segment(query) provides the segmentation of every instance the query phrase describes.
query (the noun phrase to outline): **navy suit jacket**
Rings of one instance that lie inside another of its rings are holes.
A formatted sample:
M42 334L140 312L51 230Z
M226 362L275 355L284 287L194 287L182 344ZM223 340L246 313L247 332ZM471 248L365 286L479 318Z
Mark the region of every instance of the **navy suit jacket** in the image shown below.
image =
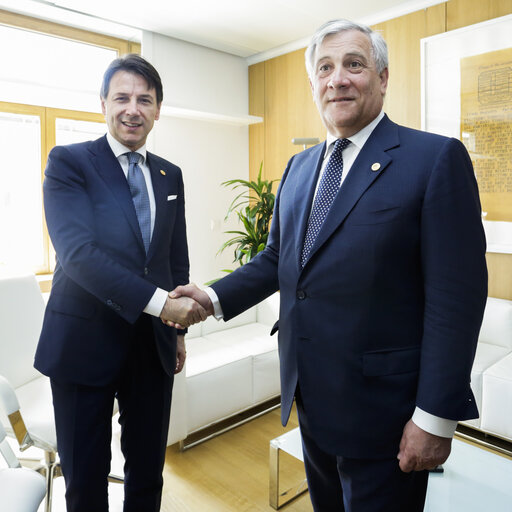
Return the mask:
M470 385L470 374L487 293L485 244L478 191L470 158L460 141L402 127L384 117L374 130L353 165L334 202L303 269L300 265L300 256L318 174L325 150L325 142L291 158L279 187L267 249L241 268L213 285L227 320L280 289L279 346L282 394L282 421L287 421L298 383L309 425L317 444L329 453L356 458L396 456L403 428L417 407L436 416L456 420L478 416Z
M49 155L43 188L46 219L49 232L57 257L51 292L35 359L36 368L50 377L66 382L90 385L104 385L112 382L126 357L130 338L134 331L133 326L158 287L168 290L189 282L189 267L184 208L184 190L181 169L169 162L148 152L147 162L150 169L156 204L155 225L149 250L146 254L127 180L105 137L95 141L55 147ZM173 376L176 362L176 329L165 326L157 317L152 317L152 331L163 367L169 375Z

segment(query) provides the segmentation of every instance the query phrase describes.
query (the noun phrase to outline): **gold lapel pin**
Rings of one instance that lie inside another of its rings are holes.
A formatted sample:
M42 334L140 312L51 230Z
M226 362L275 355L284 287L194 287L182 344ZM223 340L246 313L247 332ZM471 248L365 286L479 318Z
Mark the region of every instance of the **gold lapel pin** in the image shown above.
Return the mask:
M377 162L372 164L371 169L373 171L378 171L381 167L380 163Z
M166 174L167 173L163 170L160 170L160 172L164 177Z

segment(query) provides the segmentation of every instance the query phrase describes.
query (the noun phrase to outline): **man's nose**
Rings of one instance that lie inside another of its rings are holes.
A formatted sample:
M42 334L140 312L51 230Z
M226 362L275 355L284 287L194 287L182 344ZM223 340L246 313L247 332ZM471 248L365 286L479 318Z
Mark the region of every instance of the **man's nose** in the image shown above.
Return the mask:
M134 99L130 99L130 100L126 106L126 113L130 115L138 115L139 111L138 108L138 104L136 98L132 98Z
M347 71L341 67L334 69L332 73L328 85L328 86L336 89L338 88L347 86L349 83Z

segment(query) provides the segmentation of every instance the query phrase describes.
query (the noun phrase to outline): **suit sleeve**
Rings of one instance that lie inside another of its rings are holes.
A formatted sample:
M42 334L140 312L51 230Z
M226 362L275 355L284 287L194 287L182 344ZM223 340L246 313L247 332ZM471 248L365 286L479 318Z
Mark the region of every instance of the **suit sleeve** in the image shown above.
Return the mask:
M470 376L487 295L487 272L485 258L486 245L481 218L481 210L477 186L471 161L462 143L454 138L446 140L434 165L425 194L422 210L421 231L421 252L425 299L424 320L420 373L417 396L417 406L429 413L439 417L454 420L468 419L477 415L476 405L470 388Z
M126 320L133 323L141 313L156 290L156 286L124 267L99 247L94 228L95 224L93 208L86 189L86 181L80 168L79 159L65 147L56 147L50 152L43 185L45 212L49 233L64 273L81 287L107 305L115 305L114 310Z

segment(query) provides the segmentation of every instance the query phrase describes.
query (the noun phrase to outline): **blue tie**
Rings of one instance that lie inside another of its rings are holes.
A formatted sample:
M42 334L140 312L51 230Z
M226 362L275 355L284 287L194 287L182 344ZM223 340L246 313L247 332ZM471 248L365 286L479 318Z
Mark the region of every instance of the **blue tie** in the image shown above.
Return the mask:
M140 228L145 249L147 254L149 248L151 235L151 215L149 197L144 176L142 170L138 164L140 157L138 153L134 152L127 153L129 164L127 179L135 208L138 221Z
M309 218L303 247L301 257L301 267L304 267L317 236L327 215L340 186L343 169L343 164L342 151L350 144L350 140L346 139L338 139L335 143L333 151L330 157L318 188L311 213Z

